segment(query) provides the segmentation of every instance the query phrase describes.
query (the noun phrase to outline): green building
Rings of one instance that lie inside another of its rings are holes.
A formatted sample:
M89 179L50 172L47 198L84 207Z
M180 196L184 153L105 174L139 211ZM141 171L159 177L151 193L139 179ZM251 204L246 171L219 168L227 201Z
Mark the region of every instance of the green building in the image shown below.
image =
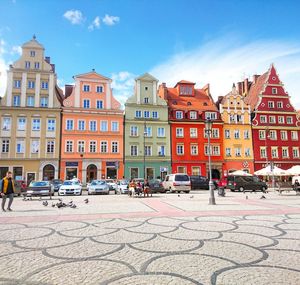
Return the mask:
M158 96L157 91L157 86L158 80L147 73L135 79L135 84L134 95L129 98L125 104L125 126L124 130L125 162L125 178L146 178L150 179L159 177L163 179L166 174L171 172L171 160L170 127L168 123L168 109L167 102Z

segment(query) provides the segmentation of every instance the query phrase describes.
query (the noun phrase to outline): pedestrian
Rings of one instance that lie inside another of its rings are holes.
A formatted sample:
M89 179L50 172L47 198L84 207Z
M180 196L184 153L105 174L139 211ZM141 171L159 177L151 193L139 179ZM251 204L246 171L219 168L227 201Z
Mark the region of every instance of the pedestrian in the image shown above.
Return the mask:
M146 179L145 178L144 185L144 198L147 194L147 197L149 197L150 188L149 181ZM152 192L151 195L152 197Z
M136 184L134 180L132 179L129 184L129 193L128 191L129 196L133 197L134 199L135 194Z
M6 199L9 198L8 206L7 210L12 211L11 207L13 200L15 190L14 186L14 182L12 178L12 172L10 171L9 170L6 174L6 178L5 176L2 180L1 192L2 200L2 211L6 212L5 207Z

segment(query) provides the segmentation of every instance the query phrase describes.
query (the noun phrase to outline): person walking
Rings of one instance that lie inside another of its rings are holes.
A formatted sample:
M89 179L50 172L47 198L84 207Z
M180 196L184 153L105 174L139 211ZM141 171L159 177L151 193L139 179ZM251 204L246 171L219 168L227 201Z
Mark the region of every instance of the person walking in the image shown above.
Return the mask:
M15 190L14 187L14 182L12 178L12 172L10 171L9 170L6 174L6 178L5 176L2 180L1 190L2 202L2 211L6 212L5 207L6 199L9 198L8 206L7 210L12 211L11 207L13 200Z

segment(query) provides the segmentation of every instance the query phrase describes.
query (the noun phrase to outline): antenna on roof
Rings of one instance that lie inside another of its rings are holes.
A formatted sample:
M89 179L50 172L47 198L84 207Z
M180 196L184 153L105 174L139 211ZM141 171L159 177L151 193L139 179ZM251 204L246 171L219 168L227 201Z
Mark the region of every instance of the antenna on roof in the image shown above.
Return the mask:
M36 35L34 33L33 38L35 41L36 39Z

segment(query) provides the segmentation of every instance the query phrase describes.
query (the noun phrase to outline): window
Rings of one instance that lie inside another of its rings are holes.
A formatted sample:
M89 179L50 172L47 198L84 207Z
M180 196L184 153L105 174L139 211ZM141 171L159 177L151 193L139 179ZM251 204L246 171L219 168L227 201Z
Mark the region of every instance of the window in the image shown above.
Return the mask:
M180 95L192 95L192 87L190 86L180 86Z
M298 141L298 131L291 131L291 139L297 141Z
M277 140L277 131L275 130L270 130L269 133L269 138L272 140Z
M286 117L286 120L287 124L293 124L293 117Z
M40 131L40 119L33 119L32 122L32 130L35 131Z
M37 69L41 68L40 67L40 63L39 62L35 62L34 64L34 68Z
M47 88L48 90L48 82L46 81L42 81L41 84L41 88L46 90Z
M73 130L74 126L74 121L72 120L67 120L66 123L66 130Z
M10 141L7 139L3 139L2 142L2 153L8 153L9 151L9 145Z
M251 152L250 148L245 148L245 155L246 157L250 157L251 153Z
M97 100L96 104L96 108L99 109L103 109L103 101L101 100Z
M138 154L138 146L136 145L131 145L130 148L130 152L131 156L137 156Z
M17 107L20 106L20 95L14 95L13 98L13 106Z
M234 130L234 137L235 139L239 139L240 137L240 131L238 130Z
M103 86L96 86L96 92L99 93L103 93Z
M158 112L157 111L153 111L152 113L152 117L156 119L158 118Z
M190 137L193 138L197 138L198 137L197 132L197 128L190 128Z
M184 145L180 144L177 144L176 149L177 156L178 155L183 155L184 153Z
M260 157L262 158L266 158L266 148L264 147L260 147Z
M85 151L85 142L83 141L78 141L78 153L84 153Z
M107 145L108 145L106 141L101 141L101 153L107 153L108 150Z
M231 114L230 115L229 119L230 117L230 123L231 123L235 122L235 115Z
M215 112L206 112L205 115L205 119L216 120L217 118L217 113Z
M83 108L90 108L90 100L88 99L84 99L83 102Z
M148 137L152 137L152 127L148 127L146 126L144 130L145 132L145 136Z
M40 100L40 107L47 107L48 105L48 97L41 97Z
M119 130L119 123L114 121L111 123L111 130L114 132L118 132Z
M95 153L96 151L96 141L90 141L89 144L89 152L91 153Z
M235 155L236 157L240 157L241 155L241 148L235 148Z
M275 124L276 123L276 119L275 116L269 116L269 123Z
M78 130L82 130L81 131L85 130L85 121L83 120L79 120L78 123Z
M54 153L55 141L51 140L52 141L48 141L47 144L47 153Z
M147 85L145 88L146 92L148 89Z
M141 111L140 110L136 110L135 115L136 118L141 118L142 114L141 116Z
M200 175L201 174L200 167L192 167L192 175Z
M14 80L14 88L19 88L17 89L21 88L21 80Z
M219 129L217 129L213 128L212 131L212 138L219 138Z
M237 114L236 117L236 121L238 122L242 122L243 120L243 115Z
M130 126L130 136L136 136L134 137L138 136L138 127L136 126Z
M27 106L29 107L33 107L34 105L34 96L27 96Z
M28 89L34 89L35 87L35 82L30 80L28 82Z
M249 139L249 137L250 139L249 130L244 130L244 139Z
M31 153L39 153L40 145L40 141L38 140L32 140L31 147Z
M280 131L281 139L282 140L287 140L288 139L287 136L287 131Z
M54 119L48 119L47 122L47 131L55 131L56 120Z
M17 140L16 145L16 153L24 153L25 145L24 146L24 141L22 140Z
M216 156L220 155L220 146L214 145L212 145L211 148L211 155ZM205 145L205 150L204 148L205 154L206 155L210 154L209 153L209 150L208 145Z
M176 119L183 119L183 112L181 111L176 111Z
M113 140L111 147L111 152L114 153L118 153L118 142L114 141Z
M24 131L26 128L26 118L22 117L23 118L18 118L18 123L17 130L20 131Z
M97 131L97 121L90 121L89 124L89 130L92 131Z
M148 111L144 111L144 118L150 118L150 112Z
M165 146L164 145L160 145L158 148L158 155L161 156L165 156Z
M149 103L149 99L150 98L146 97L144 99L144 104L148 104Z
M176 128L176 137L183 137L184 136L183 132L183 128Z
M278 123L280 124L284 124L284 116L278 116Z
M145 150L145 156L151 156L152 154L152 147L150 146L145 146L144 152Z
M259 130L259 139L261 140L265 140L266 138L266 131L264 130Z
M289 152L288 147L282 147L282 157L284 158L288 158L289 156Z
M274 108L274 101L268 101L268 107L270 108Z
M138 178L139 176L139 168L133 167L135 168L130 168L130 177L133 178Z
M11 118L9 117L4 117L2 120L2 129L7 131L11 129Z
M281 101L277 102L277 108L283 108L283 103L284 102Z
M190 119L197 119L197 112L195 111L190 111Z
M70 140L66 141L66 152L73 152L73 141L68 141Z
M35 51L30 51L30 57L35 57Z
M104 132L108 131L108 122L106 121L101 121L101 126L100 131L106 131Z
M30 67L30 62L29 61L25 61L25 69L29 69Z
M230 130L226 129L225 132L225 138L228 139L230 138Z
M83 85L83 91L86 92L90 92L90 86L88 85Z
M265 115L261 115L260 118L260 123L266 123L267 122L266 117Z
M272 88L272 94L277 94L277 88Z
M162 127L158 127L157 132L157 137L165 137L165 128Z
M231 155L231 148L226 148L225 151L227 157L230 157Z
M191 145L191 155L198 155L198 145Z
M278 148L276 147L271 147L271 154L272 158L278 158Z
M299 147L293 147L293 158L299 158Z

